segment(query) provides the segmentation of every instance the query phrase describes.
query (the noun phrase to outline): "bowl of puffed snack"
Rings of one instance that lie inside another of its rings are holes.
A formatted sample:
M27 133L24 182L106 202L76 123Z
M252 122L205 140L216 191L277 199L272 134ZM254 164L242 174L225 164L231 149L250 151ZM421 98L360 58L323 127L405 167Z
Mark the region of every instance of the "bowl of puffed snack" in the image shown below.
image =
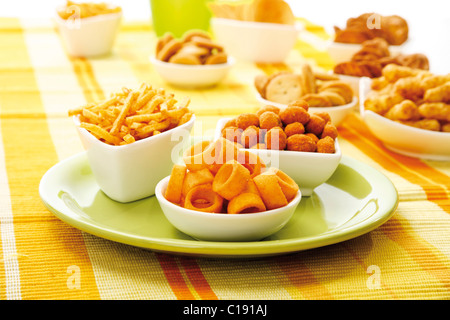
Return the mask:
M78 3L71 1L67 1L65 6L57 8L56 22L64 44L69 55L77 57L92 57L105 55L111 52L117 33L119 29L122 16L122 11L121 7L111 5L107 3L82 2Z
M216 241L255 241L260 240L277 232L288 223L301 199L302 195L297 183L281 170L273 167L267 167L258 156L246 150L241 150L236 143L221 137L212 141L206 140L195 143L183 152L183 162L174 165L169 176L163 179L156 187L156 196L167 219L179 230L199 240Z
M355 109L358 100L350 84L340 79L335 75L330 74L318 71L313 71L309 64L303 64L298 71L278 71L269 75L265 74L257 75L254 80L257 100L264 105L274 105L281 109L285 108L291 103L300 99L306 101L313 112L325 112L329 114L334 125L338 125L345 120L346 116Z
M430 71L390 64L383 68L381 77L372 79L368 78L362 79L361 86L360 111L363 119L373 134L383 143L385 147L397 153L408 156L425 159L450 161L450 74L435 74Z
M312 112L305 101L299 100L290 104L286 108L282 109L272 105L265 105L253 113L244 113L232 118L223 118L218 121L214 137L223 137L240 145L241 148L256 154L269 166L278 168L291 177L299 186L303 196L310 196L316 188L329 179L336 169L342 156L341 150L338 141L338 132L336 127L331 121L330 115L325 112Z
M377 38L383 39L388 43L390 52L394 55L401 54L405 47L409 38L409 27L407 21L403 18L397 15L384 16L377 13L365 13L355 17L348 18L344 28L334 26L334 34L328 44L328 52L333 60L336 64L351 60L352 56L360 50L362 45L365 41Z
M250 1L231 1L211 2L208 4L212 11L211 27L214 34L220 43L223 43L232 55L237 59L245 61L264 63L272 63L281 62L286 59L296 43L299 32L302 30L302 26L296 22L295 17L288 3L282 0L254 0Z
M181 39L174 38L171 33L167 33L157 40L155 56L150 57L151 61L159 75L168 83L179 87L190 88L201 88L215 86L225 78L234 63L234 59L227 54L224 47L212 39L207 32L199 30L190 30L184 34Z
M190 100L187 96L182 99L176 99L173 93L169 93L163 88L156 88L143 82L139 89L124 88L104 100L89 104L69 111L68 115L72 117L86 152L91 169L100 188L110 198L119 202L128 202L154 195L156 184L164 177L170 173L172 164L181 159L181 149L189 143L190 132L196 119L189 107Z

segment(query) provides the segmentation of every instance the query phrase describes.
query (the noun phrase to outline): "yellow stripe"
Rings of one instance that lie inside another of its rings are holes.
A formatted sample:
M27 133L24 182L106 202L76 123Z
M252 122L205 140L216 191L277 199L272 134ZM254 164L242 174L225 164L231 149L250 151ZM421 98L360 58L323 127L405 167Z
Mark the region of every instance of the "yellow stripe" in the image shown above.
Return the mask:
M44 206L40 200L38 190L40 180L45 171L57 162L57 156L53 145L45 118L2 118L1 126L5 156L5 162L10 190L17 250L19 254L19 267L22 299L29 299L39 297L45 299L96 299L98 295L92 270L80 232L66 225L54 217ZM8 88L0 92L1 115L15 113L19 108L23 113L44 114L44 110L33 72L17 73L0 76L0 87ZM31 65L22 33L15 31L11 33L0 33L0 43L8 46L7 50L0 50L0 68L4 67L1 63L11 63L23 66L30 71ZM74 290L68 287L68 269L72 265L80 268L82 280L80 290ZM27 94L19 95L17 88L28 88ZM20 28L19 22L15 21L16 28ZM11 58L11 52L17 53Z

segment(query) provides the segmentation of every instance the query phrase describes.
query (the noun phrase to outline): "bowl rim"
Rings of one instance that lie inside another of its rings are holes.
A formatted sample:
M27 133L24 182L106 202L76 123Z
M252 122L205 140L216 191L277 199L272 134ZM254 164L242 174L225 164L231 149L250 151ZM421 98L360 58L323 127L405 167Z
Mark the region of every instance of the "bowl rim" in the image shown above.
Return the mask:
M262 216L273 216L297 206L300 202L302 198L302 194L300 188L295 197L286 205L282 207L276 209L268 210L260 212L240 214L216 213L212 213L193 210L184 208L169 201L164 197L163 192L167 186L167 184L170 178L170 175L160 180L157 184L155 188L155 195L158 201L158 202L162 202L170 208L170 209L179 210L186 214L193 215L197 217L204 218L211 218L217 220L221 220L223 219L240 221L241 220L252 219L252 218L256 219Z
M153 64L167 69L178 70L187 70L191 71L193 70L197 71L202 70L202 71L213 70L220 70L230 68L234 65L236 61L234 57L228 55L227 61L226 63L206 65L193 65L181 64L171 63L159 60L154 55L150 56L150 60Z
M181 125L165 131L155 136L151 136L134 142L129 144L119 145L111 145L99 140L86 129L80 127L80 123L78 115L73 115L72 118L76 128L81 134L94 144L101 146L106 149L113 150L125 150L135 148L137 148L143 144L160 139L162 139L168 135L172 134L174 131L186 128L194 124L195 120L195 114L193 113L190 120L185 123Z
M266 22L246 21L232 19L213 17L211 20L211 25L215 25L219 24L226 25L230 25L235 27L239 27L259 29L275 29L283 31L292 31L299 32L304 30L304 26L301 22L297 22L293 25L273 23Z

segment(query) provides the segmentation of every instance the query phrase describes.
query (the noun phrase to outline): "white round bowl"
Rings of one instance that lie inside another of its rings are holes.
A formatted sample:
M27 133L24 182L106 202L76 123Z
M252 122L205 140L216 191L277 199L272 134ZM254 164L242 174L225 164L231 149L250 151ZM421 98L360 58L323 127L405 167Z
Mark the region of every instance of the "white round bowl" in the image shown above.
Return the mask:
M173 226L182 232L196 239L206 241L255 241L260 240L275 233L285 226L294 213L297 206L301 200L301 192L299 191L294 199L285 206L277 209L255 213L235 214L209 213L186 209L170 202L164 196L170 176L168 176L160 181L156 187L155 194L165 216Z
M328 180L336 170L342 157L342 153L337 138L335 144L336 152L332 154L312 152L304 152L281 150L251 149L245 149L259 156L266 166L278 168L289 176L298 184L303 196L311 196L315 188L316 188ZM215 139L221 137L221 132L224 125L232 118L223 118L218 121L215 132Z
M357 97L354 97L351 103L339 106L325 107L309 107L309 111L312 113L321 112L327 112L330 116L332 122L336 127L345 119L348 114L354 110L356 105L357 105L358 99ZM285 109L288 106L285 104L278 103L262 98L260 94L256 92L256 97L258 101L264 105L270 105L278 107L281 110Z
M190 135L195 119L194 114L189 121L179 126L156 135L125 145L115 146L102 142L85 129L80 127L78 117L73 117L81 141L86 151L88 160L93 174L99 187L107 196L116 201L124 203L137 200L154 195L157 183L171 172L172 166L181 159L181 154L174 152L184 148L189 145Z
M58 15L55 17L58 29L60 33L63 42L69 55L76 57L92 57L104 55L110 53L114 43L120 24L122 16L122 12L106 14L79 19L71 19L67 20L63 19Z
M208 87L216 85L224 79L236 61L229 55L227 63L210 65L190 65L170 63L159 60L154 57L150 57L151 62L160 76L167 82L173 85L185 88L199 88Z
M349 61L352 59L353 55L361 49L362 45L361 44L341 43L335 42L332 40L327 41L327 49L329 54L332 59L336 64ZM403 52L406 42L401 45L390 45L389 47L390 55L394 56Z
M286 25L271 23L253 22L219 18L212 18L211 21L212 30L216 37L218 42L222 44L229 53L238 59L254 62L269 63L281 62L285 60L290 51L295 45L298 35L301 29L301 25Z
M400 154L416 158L441 161L450 161L450 133L442 132L437 132L413 127L396 122L374 112L365 109L364 104L365 99L370 89L371 78L363 78L361 81L360 96L360 112L362 118L372 133L382 142L384 146L390 150Z

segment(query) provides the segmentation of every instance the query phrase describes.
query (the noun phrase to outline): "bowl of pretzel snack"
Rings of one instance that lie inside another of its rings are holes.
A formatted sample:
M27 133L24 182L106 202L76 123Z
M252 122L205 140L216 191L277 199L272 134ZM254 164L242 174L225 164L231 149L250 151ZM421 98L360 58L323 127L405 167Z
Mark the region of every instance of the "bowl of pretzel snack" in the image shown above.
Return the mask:
M191 130L195 120L195 116L189 108L190 98L176 99L174 95L161 88L156 88L143 82L139 89L124 88L120 91L113 93L110 98L70 110L68 114L72 117L85 150L93 174L100 188L107 196L116 201L126 203L154 195L156 185L164 177L170 173L172 163L178 161L182 155L174 152L175 148L180 148L188 143Z
M119 28L122 15L122 9L118 6L114 6L104 2L98 3L91 2L79 3L71 1L67 1L65 6L57 8L56 22L63 41L67 51L71 56L82 57L91 57L104 55L109 53L113 46Z
M169 32L157 40L155 56L151 57L151 61L159 75L167 82L173 85L186 88L197 88L213 86L217 84L225 78L234 63L234 59L227 54L224 47L218 43L212 40L211 36L206 32L198 30L190 30L184 34L181 39L174 38Z
M267 105L260 108L254 113L244 113L232 118L221 118L216 127L215 137L221 137L238 144L240 148L256 154L267 166L279 168L293 179L299 186L303 196L311 196L315 189L330 178L338 166L342 155L338 140L338 132L336 126L331 121L330 115L325 112L313 112L305 101L299 100L290 104L286 108L282 109L272 105Z
M254 84L257 92L256 95L257 100L264 105L272 105L284 110L289 104L300 99L307 102L311 111L316 112L324 112L328 113L334 125L339 125L349 113L353 111L357 103L357 99L350 84L340 79L335 75L319 72L314 72L309 64L303 64L298 72L292 71L281 71L268 75L264 74L256 76L254 80Z
M255 241L260 240L278 231L288 223L301 199L301 192L298 185L285 173L278 169L266 166L258 156L246 150L241 150L238 145L224 138L219 138L212 141L206 140L195 143L184 151L182 163L174 164L170 175L161 180L156 187L156 196L164 214L175 228L199 240L216 241Z
M347 19L346 24L344 28L334 26L334 36L328 43L328 52L335 63L339 63L351 60L352 56L361 49L361 44L366 41L376 38L382 38L388 43L389 49L393 55L401 54L409 38L409 27L407 21L403 18L397 15L385 16L375 13L365 13L358 16Z
M360 112L364 121L375 136L382 141L386 148L403 155L430 160L450 160L450 74L435 74L430 71L393 64L389 64L383 68L381 76L373 79L363 78L361 84Z
M301 28L301 26L295 22L295 17L290 7L285 1L279 0L251 0L253 1L215 2L208 3L213 16L211 20L211 27L218 41L224 45L234 58L248 61L266 63L281 62L285 60L291 50L294 46Z

